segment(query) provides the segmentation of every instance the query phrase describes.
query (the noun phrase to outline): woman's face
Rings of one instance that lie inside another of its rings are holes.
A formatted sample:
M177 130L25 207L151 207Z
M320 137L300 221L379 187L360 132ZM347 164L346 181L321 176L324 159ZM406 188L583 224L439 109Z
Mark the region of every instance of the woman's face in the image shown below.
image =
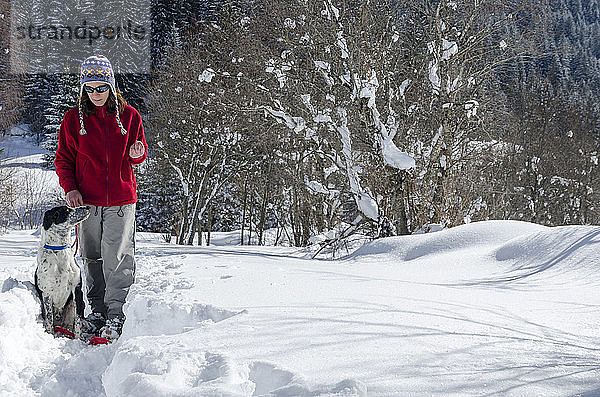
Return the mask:
M110 87L108 84L101 82L89 82L84 85L92 88L102 87L102 88L106 87L106 91L102 92L95 90L92 92L87 92L86 87L84 87L90 99L95 106L103 106L106 102L110 93Z

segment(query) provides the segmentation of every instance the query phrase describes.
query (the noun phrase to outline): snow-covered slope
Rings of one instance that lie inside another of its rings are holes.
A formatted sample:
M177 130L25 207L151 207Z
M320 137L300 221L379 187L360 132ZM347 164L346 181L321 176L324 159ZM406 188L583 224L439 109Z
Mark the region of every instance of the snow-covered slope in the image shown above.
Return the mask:
M33 227L41 222L44 209L52 207L61 200L64 194L59 186L57 174L52 170L42 168L44 155L47 151L35 145L30 137L27 137L27 126L19 125L12 129L9 135L0 138L0 147L2 151L0 155L0 167L3 167L0 177L5 178L3 182L11 181L15 191L5 193L10 195L3 204L10 204L9 208L2 207L4 211L0 214L0 230L5 226L16 227Z
M371 242L346 259L338 261L306 260L292 248L239 246L183 247L163 243L158 235L138 234L138 275L125 309L127 317L122 338L110 346L91 347L77 341L55 339L44 333L38 319L39 305L26 284L33 272L38 238L29 231L0 236L0 269L4 283L0 299L0 395L212 396L259 395L297 396L486 395L600 395L600 293L599 257L600 227L571 227L549 228L521 222L495 221L475 223L431 234L391 238Z

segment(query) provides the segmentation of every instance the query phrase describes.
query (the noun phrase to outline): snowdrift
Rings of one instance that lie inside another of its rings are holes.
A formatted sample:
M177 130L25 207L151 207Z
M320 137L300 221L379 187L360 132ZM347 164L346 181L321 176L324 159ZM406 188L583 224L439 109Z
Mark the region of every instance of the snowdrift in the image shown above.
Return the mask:
M528 235L523 235L498 246L491 254L498 263L503 272L494 279L486 280L493 283L546 283L553 282L561 284L567 282L587 283L596 284L600 283L600 227L582 226L566 226L548 229Z
M409 261L427 256L484 246L491 246L504 243L517 236L526 235L547 229L546 227L525 222L515 221L488 221L466 224L432 233L384 238L366 244L353 253L350 258L359 259L363 257L371 257L377 254L383 260Z
M427 263L433 275L438 271L441 264L447 269L451 266L451 273L446 272L444 280L439 281L459 285L475 284L517 287L521 285L529 288L540 285L572 283L600 284L600 227L592 226L568 226L551 228L524 222L512 221L488 221L470 224L425 235L402 236L378 240L366 244L347 259L357 261L370 261L374 260L408 266L413 262Z

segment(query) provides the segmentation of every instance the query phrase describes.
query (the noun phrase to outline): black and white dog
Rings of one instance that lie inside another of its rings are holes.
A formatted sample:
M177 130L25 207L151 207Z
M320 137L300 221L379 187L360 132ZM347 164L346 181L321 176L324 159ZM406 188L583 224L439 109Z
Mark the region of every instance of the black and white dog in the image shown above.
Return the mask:
M76 263L70 241L73 228L87 218L91 211L86 207L81 207L74 209L64 206L59 206L45 212L43 222L42 243L37 256L37 266L35 274L35 285L42 304L42 313L43 323L46 331L53 334L79 338L81 334L81 326L80 321L83 316L84 310L83 294L81 288L80 268Z

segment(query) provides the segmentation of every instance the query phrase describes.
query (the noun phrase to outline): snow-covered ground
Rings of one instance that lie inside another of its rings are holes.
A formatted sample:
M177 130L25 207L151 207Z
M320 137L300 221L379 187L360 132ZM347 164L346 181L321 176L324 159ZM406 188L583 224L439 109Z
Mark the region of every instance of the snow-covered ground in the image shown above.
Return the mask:
M75 340L56 339L44 332L39 318L41 306L31 290L39 234L32 230L12 231L0 236L0 396L345 396L496 395L547 396L600 395L600 250L600 226L548 228L523 222L494 221L475 223L433 233L384 239L368 243L342 260L310 260L307 251L280 247L237 246L238 233L212 234L212 247L182 246L164 243L161 235L137 233L138 272L125 308L127 319L122 337L113 345L92 347ZM38 168L41 154L16 137L7 146L10 164L40 174L49 173Z
M23 283L32 279L38 238L30 231L12 232L0 237L0 270L5 280L0 297L0 395L84 396L89 395L126 396L315 395L330 396L453 395L500 395L563 396L600 394L600 276L598 272L600 227L571 227L547 228L522 222L492 221L471 224L430 234L384 239L367 244L350 257L339 261L308 260L292 248L236 246L188 247L165 244L159 235L139 233L137 255L139 272L125 309L127 317L122 338L112 345L95 347L45 334L39 319L39 302Z

